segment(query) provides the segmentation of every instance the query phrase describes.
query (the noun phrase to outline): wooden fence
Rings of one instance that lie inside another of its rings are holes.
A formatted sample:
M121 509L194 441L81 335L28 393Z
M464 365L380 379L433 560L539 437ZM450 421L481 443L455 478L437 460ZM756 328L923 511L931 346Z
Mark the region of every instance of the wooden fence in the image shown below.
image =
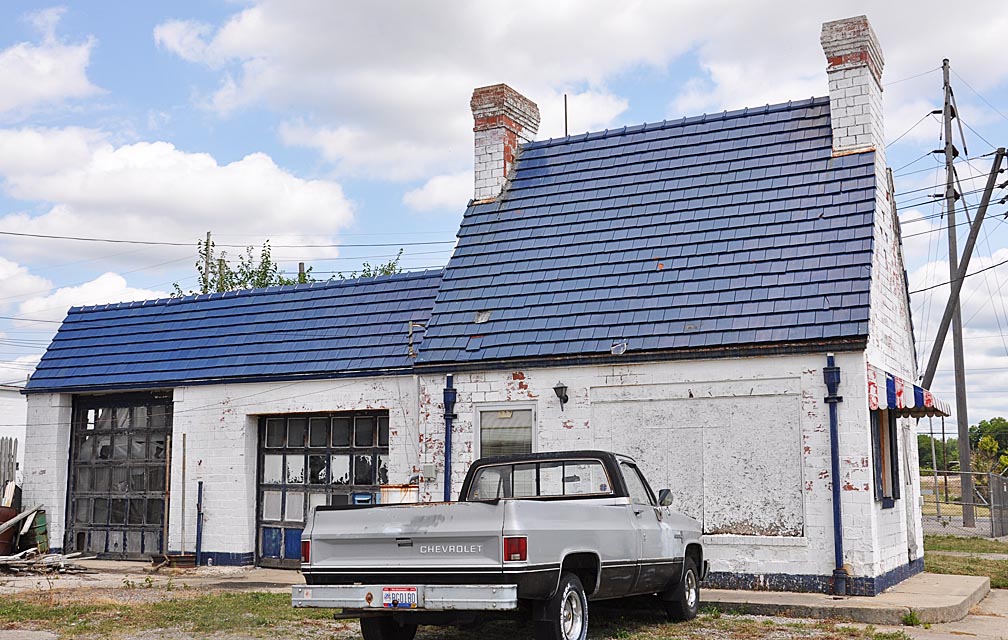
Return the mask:
M0 494L8 482L15 480L16 465L18 441L14 438L8 437L0 438Z

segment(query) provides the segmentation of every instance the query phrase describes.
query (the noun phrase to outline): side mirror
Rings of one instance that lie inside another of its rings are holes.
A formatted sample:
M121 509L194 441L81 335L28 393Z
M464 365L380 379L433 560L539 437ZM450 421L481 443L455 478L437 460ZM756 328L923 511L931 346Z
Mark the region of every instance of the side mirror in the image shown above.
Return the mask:
M670 506L672 503L672 495L669 489L661 489L659 492L659 505L663 507Z

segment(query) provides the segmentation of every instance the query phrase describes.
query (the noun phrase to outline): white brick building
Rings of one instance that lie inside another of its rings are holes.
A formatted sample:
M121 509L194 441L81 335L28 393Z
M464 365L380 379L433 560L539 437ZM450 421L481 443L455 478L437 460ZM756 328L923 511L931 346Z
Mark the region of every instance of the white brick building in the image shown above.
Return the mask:
M476 182L454 256L442 272L72 310L29 385L26 493L49 509L54 538L66 547L122 556L199 549L205 561L294 566L304 513L318 503L378 500L383 485L410 484L421 501L456 495L468 465L480 455L511 451L599 448L632 454L657 488L671 488L676 507L702 521L715 585L873 594L923 568L915 438L906 416L940 413L945 407L913 384L916 368L898 228L882 145L881 49L864 17L823 25L822 41L828 62L829 97L532 143L540 116L534 103L503 84L474 91ZM457 402L445 411L446 390ZM195 509L202 484L202 518Z

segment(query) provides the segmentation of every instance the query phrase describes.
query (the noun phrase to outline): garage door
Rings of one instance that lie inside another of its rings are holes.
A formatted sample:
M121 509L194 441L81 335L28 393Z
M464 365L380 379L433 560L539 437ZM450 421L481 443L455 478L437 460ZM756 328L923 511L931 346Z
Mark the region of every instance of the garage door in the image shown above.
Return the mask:
M172 420L171 394L130 394L114 396L75 396L72 427L68 522L64 549L96 554L102 557L141 559L164 551L167 500L168 460L167 456Z
M298 568L300 564L300 542L307 515L318 505L377 502L381 484L388 484L387 462L389 430L388 412L371 412L338 413L265 416L260 419L259 432L257 559L261 566Z

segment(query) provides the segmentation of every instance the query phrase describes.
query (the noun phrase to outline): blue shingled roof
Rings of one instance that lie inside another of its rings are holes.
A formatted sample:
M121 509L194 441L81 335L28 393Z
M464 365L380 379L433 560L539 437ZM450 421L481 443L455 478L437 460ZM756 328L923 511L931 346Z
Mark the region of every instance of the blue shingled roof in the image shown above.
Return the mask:
M855 342L867 337L875 196L874 152L833 157L828 98L803 101L524 144L510 185L495 202L471 203L462 221L457 248L446 269L418 363L462 363L500 359L608 355L615 344L626 342L627 353L693 351L744 346Z
M71 309L26 387L27 391L149 388L212 382L332 377L364 372L373 373L408 371L412 365L407 342L407 321L427 322L441 277L440 270L361 279L238 291L181 298L77 308ZM413 340L419 344L422 331Z

